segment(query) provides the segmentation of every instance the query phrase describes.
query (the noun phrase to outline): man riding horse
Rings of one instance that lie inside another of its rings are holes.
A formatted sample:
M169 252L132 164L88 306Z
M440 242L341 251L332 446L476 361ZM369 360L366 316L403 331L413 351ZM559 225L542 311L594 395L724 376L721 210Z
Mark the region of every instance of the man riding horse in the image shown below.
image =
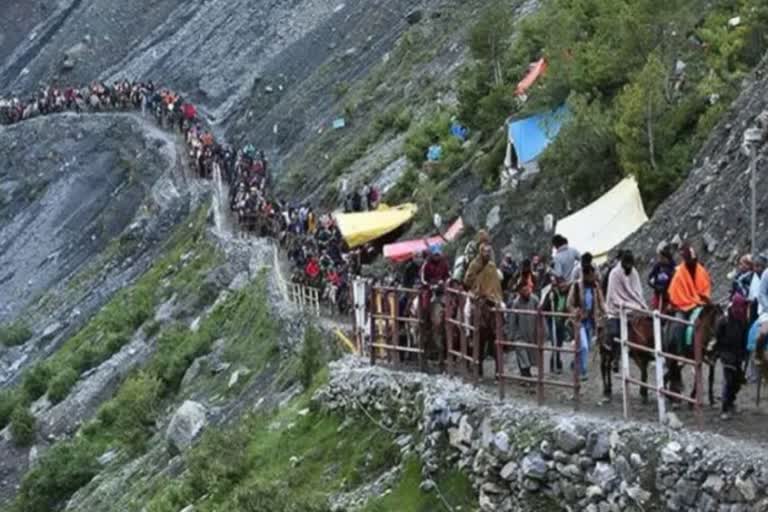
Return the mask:
M693 246L684 243L680 251L682 261L676 269L668 290L671 312L676 318L696 323L705 307L711 304L711 281L709 273L699 261ZM682 355L692 352L694 343L693 329L689 329L688 325L681 323L674 323L669 330L669 336L665 337L668 346L666 350L674 354ZM671 390L679 392L682 388L682 377L679 364L674 361L669 361L669 377Z
M479 330L480 350L480 374L483 374L482 363L487 355L495 356L495 316L493 311L494 307L503 303L503 296L500 273L494 262L493 250L490 244L482 244L479 253L468 267L464 283L476 298L473 314L478 316L478 320L475 324ZM497 364L497 373L501 370Z
M442 299L443 287L450 277L450 266L447 258L443 255L441 246L436 244L430 247L430 254L422 266L420 276L423 289L419 297L419 314L424 326L423 338L425 342L424 346L428 358L436 358L440 361L444 362L444 334L443 323L444 307Z
M620 315L622 307L646 310L647 306L643 293L640 277L635 265L634 255L628 250L621 253L620 260L609 273L605 300L607 317L607 335L601 346L601 373L603 380L605 397L610 397L612 385L611 370L618 371L619 349L618 340L620 336ZM647 371L646 355L642 361L638 361L645 380ZM627 316L633 317L631 309L627 309ZM630 322L630 327L634 326L634 322Z

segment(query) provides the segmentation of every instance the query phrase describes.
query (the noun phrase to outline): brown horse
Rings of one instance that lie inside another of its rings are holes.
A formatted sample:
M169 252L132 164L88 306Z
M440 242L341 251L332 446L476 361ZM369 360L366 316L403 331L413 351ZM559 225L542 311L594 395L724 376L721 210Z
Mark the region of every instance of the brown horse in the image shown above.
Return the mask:
M676 329L672 328L670 334L666 337L669 341L665 346L665 350L674 355L689 359L695 359L695 347L700 345L702 350L703 362L709 366L708 379L709 403L714 405L714 395L713 391L714 379L715 356L713 350L714 346L711 342L716 336L717 325L724 316L722 307L715 304L706 304L702 309L694 325L693 342L690 346L686 344L683 338L686 330L682 328ZM673 392L682 393L683 389L682 372L682 365L676 361L670 360L667 364L667 372L665 376L665 385ZM694 386L691 393L691 398L696 398L696 387Z
M601 369L601 374L603 381L603 395L610 400L612 393L612 368L619 362L620 354L619 344L607 337L607 335L603 335L599 337ZM652 319L645 316L628 318L628 341L633 344L653 348L654 344ZM641 371L641 381L647 384L648 374L648 365L653 358L651 354L642 350L630 349L630 357ZM648 402L648 389L641 386L640 393L644 404Z
M671 354L690 359L695 359L694 347L700 342L703 348L704 362L709 365L708 380L709 402L714 405L714 381L715 359L709 342L715 337L717 324L723 316L722 307L712 304L703 307L694 327L694 344L689 347L681 338L675 343L662 343L664 350ZM628 319L628 341L635 345L654 348L653 321L651 317L641 316ZM620 356L618 345L611 340L603 339L600 344L601 366L604 396L610 398L612 390L612 382L611 369ZM668 361L664 381L664 386L674 392L681 393L683 388L681 365L676 361ZM630 356L640 370L642 383L647 383L648 375L648 365L654 358L652 354L643 350L630 349ZM641 386L640 393L644 403L648 403L648 389ZM684 336L684 330L680 329L678 336ZM694 398L696 391L695 386L690 397ZM666 339L672 339L670 335L665 335ZM668 328L661 331L667 334Z

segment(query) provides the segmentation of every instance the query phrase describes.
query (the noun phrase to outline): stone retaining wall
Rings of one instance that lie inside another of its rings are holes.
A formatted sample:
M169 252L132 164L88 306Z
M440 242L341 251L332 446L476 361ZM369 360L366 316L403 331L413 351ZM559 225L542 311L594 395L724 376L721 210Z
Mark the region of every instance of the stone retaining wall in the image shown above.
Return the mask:
M434 488L433 474L449 463L467 472L478 494L478 503L482 511L532 511L565 510L599 512L634 510L685 510L727 512L768 511L768 454L762 448L709 434L676 431L653 425L613 422L500 401L486 393L454 379L370 367L358 359L351 357L331 364L330 384L316 393L315 401L327 410L343 414L363 414L387 429L406 434L417 433L412 442L424 466L422 489Z

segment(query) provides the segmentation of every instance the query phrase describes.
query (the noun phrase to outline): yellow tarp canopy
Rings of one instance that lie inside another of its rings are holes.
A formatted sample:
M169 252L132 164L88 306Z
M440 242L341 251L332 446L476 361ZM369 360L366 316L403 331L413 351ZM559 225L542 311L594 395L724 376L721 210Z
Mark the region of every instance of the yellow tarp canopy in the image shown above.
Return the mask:
M338 213L334 216L339 230L350 248L354 248L381 237L395 230L412 219L418 209L415 204L408 203L399 206L389 207L382 205L375 211L355 213Z
M569 245L582 253L591 252L598 262L603 262L608 253L644 224L648 220L637 183L633 176L623 180L609 191L591 204L569 216L558 221L555 231L568 239Z

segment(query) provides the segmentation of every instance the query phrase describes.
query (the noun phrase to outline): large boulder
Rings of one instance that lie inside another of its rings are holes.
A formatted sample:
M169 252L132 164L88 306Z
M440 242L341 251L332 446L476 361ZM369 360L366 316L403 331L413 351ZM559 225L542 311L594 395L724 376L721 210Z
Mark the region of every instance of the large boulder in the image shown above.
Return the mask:
M189 448L206 427L208 423L205 407L199 403L189 400L184 402L174 414L168 427L166 433L166 437L169 449L173 454L178 454Z

